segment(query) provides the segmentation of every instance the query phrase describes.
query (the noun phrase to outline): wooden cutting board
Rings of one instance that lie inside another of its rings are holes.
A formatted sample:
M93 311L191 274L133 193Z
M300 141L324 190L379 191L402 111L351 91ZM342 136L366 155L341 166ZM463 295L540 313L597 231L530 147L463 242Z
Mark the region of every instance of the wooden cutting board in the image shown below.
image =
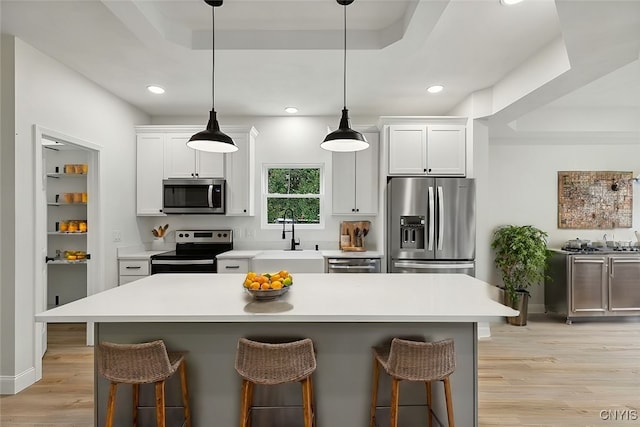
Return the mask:
M365 239L370 229L370 221L343 221L340 225L340 233L339 246L342 251L365 251Z

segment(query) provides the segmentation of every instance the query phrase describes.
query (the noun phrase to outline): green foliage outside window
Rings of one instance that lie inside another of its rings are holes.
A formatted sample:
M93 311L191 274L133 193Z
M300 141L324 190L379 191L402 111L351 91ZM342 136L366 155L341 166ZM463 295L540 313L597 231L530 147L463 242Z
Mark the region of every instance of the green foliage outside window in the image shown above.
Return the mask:
M271 224L282 223L285 209L292 209L297 223L319 224L320 220L320 182L321 176L319 168L269 168L267 175L267 185L268 189L267 200L267 222ZM287 223L291 219L287 217Z

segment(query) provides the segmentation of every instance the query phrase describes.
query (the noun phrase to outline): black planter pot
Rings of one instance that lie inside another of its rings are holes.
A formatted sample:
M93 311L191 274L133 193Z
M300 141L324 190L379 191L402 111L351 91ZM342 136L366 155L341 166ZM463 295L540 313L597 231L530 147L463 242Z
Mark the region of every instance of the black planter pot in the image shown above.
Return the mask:
M514 309L519 311L520 315L512 317L507 317L507 322L512 325L519 326L524 326L527 324L528 310L528 302L530 297L530 293L526 290L516 290L515 300L512 300L508 292L504 291L504 304Z

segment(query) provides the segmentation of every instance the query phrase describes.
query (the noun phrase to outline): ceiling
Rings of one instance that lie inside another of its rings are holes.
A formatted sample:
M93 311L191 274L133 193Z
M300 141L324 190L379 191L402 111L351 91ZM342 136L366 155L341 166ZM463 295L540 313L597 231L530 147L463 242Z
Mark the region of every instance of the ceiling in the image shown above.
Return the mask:
M473 115L507 123L555 101L560 106L599 104L640 106L640 76L637 64L640 51L640 1L590 0L529 0L508 8L496 0L357 0L347 8L347 105L353 117L388 115L445 115L457 112L456 106L473 104ZM29 0L0 0L2 32L16 36L152 116L205 116L211 107L212 30L211 7L201 0ZM343 103L343 8L333 0L228 0L216 10L215 106L220 116L283 116L285 106L298 106L300 115L338 116ZM148 84L158 84L167 90L163 96L152 95L145 89ZM622 67L626 70L623 77L596 82ZM425 91L432 83L446 86L443 92L433 95Z

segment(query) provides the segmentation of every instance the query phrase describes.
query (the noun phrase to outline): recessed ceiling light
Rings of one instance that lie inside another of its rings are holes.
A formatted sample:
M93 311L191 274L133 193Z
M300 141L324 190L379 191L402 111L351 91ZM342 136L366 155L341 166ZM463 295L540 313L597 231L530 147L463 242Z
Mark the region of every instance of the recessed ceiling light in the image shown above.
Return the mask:
M298 112L298 109L295 107L287 107L286 106L285 111L290 114L294 114Z
M165 93L165 89L159 86L153 85L149 85L148 87L147 85L147 90L152 93L157 94L161 94Z
M427 88L427 90L428 92L433 94L441 92L444 88L442 85L434 85Z
M523 1L524 0L500 0L501 4L508 6L517 4Z

